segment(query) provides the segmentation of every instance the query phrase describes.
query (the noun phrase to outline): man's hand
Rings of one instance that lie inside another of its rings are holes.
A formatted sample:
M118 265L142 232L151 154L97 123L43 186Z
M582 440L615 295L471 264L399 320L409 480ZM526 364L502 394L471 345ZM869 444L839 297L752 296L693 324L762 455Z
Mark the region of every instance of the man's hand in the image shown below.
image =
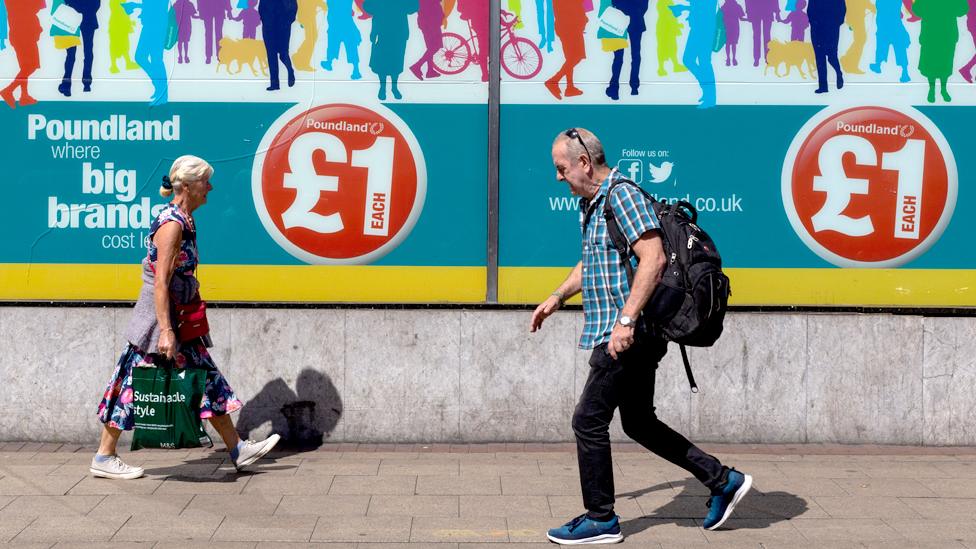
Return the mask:
M614 360L618 360L618 354L624 352L632 346L634 342L634 327L629 327L616 323L612 331L608 349L609 353Z
M543 321L561 307L562 303L561 299L557 295L552 295L536 308L532 316L530 328L530 332L535 332L540 329L541 329Z

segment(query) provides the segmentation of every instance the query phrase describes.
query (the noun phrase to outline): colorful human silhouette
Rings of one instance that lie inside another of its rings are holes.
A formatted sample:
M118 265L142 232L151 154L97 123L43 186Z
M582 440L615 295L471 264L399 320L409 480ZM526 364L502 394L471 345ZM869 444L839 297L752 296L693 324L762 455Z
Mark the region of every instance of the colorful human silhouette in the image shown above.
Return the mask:
M365 20L371 18L371 15L364 10L363 4L364 0L355 0L355 3L360 12L359 19Z
M903 22L902 13L903 4L901 0L876 0L876 50L874 63L870 65L871 71L880 74L882 69L882 64L887 61L890 49L894 49L896 63L902 70L900 81L904 83L911 81L908 69L908 50L910 43L910 36Z
M296 19L303 29L304 35L302 42L292 57L293 67L297 70L308 72L314 71L311 62L318 36L317 16L320 10L324 12L328 9L324 0L297 0L298 9Z
M16 108L17 104L21 106L29 106L34 104L38 101L29 94L28 89L29 78L40 66L38 44L42 31L39 19L38 12L45 8L45 0L17 0L6 4L10 45L14 51L18 62L18 72L11 83L0 91L0 97L7 103L10 108ZM19 97L15 93L19 90Z
M5 50L8 36L8 31L7 18L5 4L5 0L0 0L0 51Z
M648 0L614 0L613 5L629 17L627 32L631 57L630 72L628 81L631 91L631 95L638 95L640 84L641 46L642 36L647 29L645 18L649 5ZM606 91L607 96L616 100L619 96L619 83L624 57L624 50L619 49L613 52L613 61L611 67L611 78Z
M966 0L915 0L913 7L914 13L921 20L919 72L929 80L928 102L934 103L936 99L935 90L938 81L943 100L948 103L952 100L947 90L947 80L952 73L956 45L959 38L958 19L969 12L970 7Z
M434 66L434 57L443 46L443 37L442 22L444 18L444 11L441 0L419 0L418 25L425 40L425 52L415 63L410 66L410 70L419 80L423 80L425 76L429 78L435 78L441 76ZM423 70L426 65L426 71Z
M537 21L540 37L539 48L544 49L549 53L553 52L553 45L555 38L555 19L553 7L553 0L535 0L536 7Z
M199 18L203 20L204 24L205 44L205 63L210 64L214 55L218 54L220 42L223 36L223 27L225 20L233 17L230 4L230 0L198 0L198 6Z
M326 58L319 64L322 68L329 71L333 70L333 62L338 59L342 48L345 49L347 62L354 67L350 79L355 80L361 79L359 50L359 45L362 41L361 34L354 20L354 15L352 5L352 0L327 0L327 34L326 38L327 46Z
M246 7L240 10L238 14L231 18L235 21L240 21L243 27L242 34L242 39L256 39L257 35L257 29L261 24L261 18L257 8L257 0L247 0Z
M84 57L82 74L83 92L90 92L92 83L92 67L94 59L93 47L95 30L98 28L97 13L100 8L101 0L53 0L52 5L52 14L60 5L64 4L81 14L82 18L76 37L80 34L80 42L84 51ZM62 95L71 96L73 72L78 50L77 37L70 47L65 47L64 75L57 89ZM57 37L68 34L53 24L50 32L56 39L56 45L58 44Z
M518 20L514 28L516 29L520 29L524 27L524 24L521 19L521 0L508 0L507 6L507 10L511 13L515 15Z
M561 43L564 61L559 70L544 83L546 89L557 99L582 95L583 91L574 85L574 75L575 67L586 57L584 37L583 33L588 19L583 4L582 0L551 0L555 19L554 26L555 32ZM559 84L562 79L566 80L565 93L560 89Z
M279 61L286 67L288 87L294 86L295 80L295 75L289 52L289 47L292 26L296 19L298 10L296 0L260 0L258 10L261 17L262 36L266 50L269 67L270 81L267 91L274 91L280 89L279 72Z
M139 2L126 2L121 5L130 14L136 9L140 10L139 18L142 25L135 53L135 60L150 79L154 87L154 91L150 99L150 105L160 105L168 102L168 89L167 72L163 56L169 22L168 12L169 0L143 0Z
M616 53L621 52L621 65L623 58L623 50L627 48L628 42L627 32L625 29L623 35L618 35L600 26L597 31L597 37L600 41L602 51L613 53L613 60L616 61ZM598 17L602 17L605 11L614 5L614 0L600 0L599 8L597 13ZM605 91L606 95L613 100L619 100L619 88L608 86Z
M914 22L919 21L919 17L914 14L913 7L913 0L903 0L903 5L910 15L907 21L910 22Z
M689 32L682 59L685 65L699 83L702 94L697 107L703 109L714 107L717 102L715 77L712 62L713 47L715 42L717 19L716 15L718 10L717 0L690 0L690 4L673 5L671 9L677 17L683 12L688 12L688 20Z
M753 48L754 66L758 67L761 61L765 61L768 53L768 45L771 39L772 23L780 18L779 0L745 0L746 19L751 23L753 32Z
M810 0L807 13L810 23L811 37L814 49L818 74L818 87L815 92L819 94L829 92L827 81L827 68L828 64L833 67L837 78L836 83L838 89L842 88L844 84L843 74L838 57L838 47L840 35L840 28L846 18L846 5L844 0Z
M379 100L387 100L387 80L390 80L390 90L396 100L402 99L402 95L398 88L398 79L403 70L406 45L409 35L408 15L418 12L419 7L418 0L364 0L364 8L372 17L372 27L370 37L372 47L369 64L372 71L379 76L380 84L378 95Z
M130 14L122 7L126 0L109 0L109 17L108 30L109 36L110 72L114 74L120 72L118 65L120 59L124 61L124 70L133 70L141 68L131 59L130 50L131 45L130 36L135 28Z
M191 0L176 0L173 5L173 8L177 24L177 41L176 45L178 54L177 64L190 63L189 54L189 43L192 36L192 19L197 16L197 11Z
M871 0L846 0L846 12L845 21L853 34L853 41L844 55L840 57L841 68L845 73L858 74L863 74L864 70L860 68L864 48L867 42L867 30L866 21L868 13L876 13L876 9Z
M682 33L684 26L678 19L671 8L674 4L673 0L657 0L657 15L656 32L658 67L658 76L664 77L668 74L665 68L665 64L668 60L672 63L673 73L686 72L687 68L678 59L678 39Z
M481 70L481 80L486 83L489 78L489 69L488 64L490 49L489 8L489 0L457 0L457 7L460 18L470 24L477 43L477 61Z
M972 39L974 46L976 46L976 0L968 0L969 6L969 11L967 17L967 29ZM973 84L972 68L976 65L976 55L974 55L967 64L962 67L959 72L966 81Z
M735 0L725 0L721 7L723 21L726 31L726 41L725 48L726 60L725 62L726 66L737 66L737 48L740 38L740 22L745 19L745 13L743 7Z
M805 10L807 4L806 0L796 0L788 16L781 21L790 26L791 32L791 41L798 42L806 41L806 36L807 30L810 26L808 17Z

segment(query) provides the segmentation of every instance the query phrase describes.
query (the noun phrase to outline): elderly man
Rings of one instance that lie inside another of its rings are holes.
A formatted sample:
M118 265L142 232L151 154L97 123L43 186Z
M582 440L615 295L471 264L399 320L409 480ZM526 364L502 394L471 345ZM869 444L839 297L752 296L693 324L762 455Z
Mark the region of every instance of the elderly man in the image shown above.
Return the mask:
M589 375L571 421L577 442L578 460L585 513L547 534L550 541L561 544L612 543L623 539L614 509L614 486L609 427L617 407L625 434L652 452L691 473L709 489L712 495L704 527L711 531L722 525L751 486L751 477L721 464L716 458L705 453L656 417L653 401L656 369L667 348L664 340L637 331L638 316L652 294L667 262L656 215L639 189L606 163L604 148L596 136L587 130L573 128L557 136L551 150L558 180L566 183L573 194L581 197L582 257L565 281L533 313L529 330L533 332L570 297L583 292L584 327L578 347L592 350ZM621 258L608 235L604 208L607 201L614 211L622 234L626 236L638 263L631 288Z

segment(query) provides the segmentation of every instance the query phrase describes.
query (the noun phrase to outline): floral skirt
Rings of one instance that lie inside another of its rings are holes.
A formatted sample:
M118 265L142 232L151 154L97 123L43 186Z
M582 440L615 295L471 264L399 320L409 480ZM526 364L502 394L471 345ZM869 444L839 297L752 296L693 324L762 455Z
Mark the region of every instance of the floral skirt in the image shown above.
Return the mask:
M159 355L146 353L130 343L123 352L109 381L97 411L100 421L111 427L122 430L130 430L134 428L132 375L132 367L152 367L154 362L159 360ZM236 396L233 390L216 366L202 341L197 340L192 342L181 344L175 359L177 368L202 368L207 370L205 391L200 407L200 418L205 419L234 412L242 408L243 404Z

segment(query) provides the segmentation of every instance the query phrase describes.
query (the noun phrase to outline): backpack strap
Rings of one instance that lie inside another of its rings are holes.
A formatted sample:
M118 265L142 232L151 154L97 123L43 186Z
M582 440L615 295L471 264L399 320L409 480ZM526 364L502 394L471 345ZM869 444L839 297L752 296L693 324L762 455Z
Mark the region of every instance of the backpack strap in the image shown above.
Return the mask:
M696 383L691 369L689 360L687 354L686 348L684 344L679 344L679 346L686 375L690 385L692 394L700 392Z
M604 199L603 212L605 218L608 235L614 247L618 253L627 275L629 287L633 285L634 272L630 261L631 249L626 237L623 233L620 227L610 202L611 196L614 189L620 184L629 181L625 179L620 179L610 184L608 189L606 198Z

